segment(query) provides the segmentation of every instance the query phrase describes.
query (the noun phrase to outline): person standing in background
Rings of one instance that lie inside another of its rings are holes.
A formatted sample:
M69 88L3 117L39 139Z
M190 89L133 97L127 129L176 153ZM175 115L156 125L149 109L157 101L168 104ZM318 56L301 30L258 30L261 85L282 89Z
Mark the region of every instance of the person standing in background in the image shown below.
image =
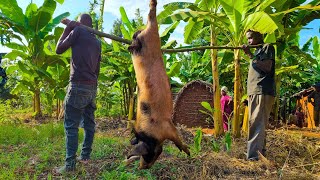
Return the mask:
M228 88L225 86L224 85L221 89L221 99L220 99L222 115L223 121L223 125L224 131L228 131L229 127L228 125L229 123L230 117L231 119L231 114L233 110L233 102L231 97L227 94L228 92Z

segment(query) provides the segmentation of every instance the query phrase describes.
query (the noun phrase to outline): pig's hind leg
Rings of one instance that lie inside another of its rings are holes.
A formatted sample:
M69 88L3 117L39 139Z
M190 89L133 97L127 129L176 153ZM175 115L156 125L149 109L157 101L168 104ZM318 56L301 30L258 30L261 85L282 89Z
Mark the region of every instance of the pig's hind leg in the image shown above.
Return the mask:
M168 139L174 142L174 144L178 147L180 151L184 151L189 157L190 155L189 147L183 143L180 137L176 128L173 124L174 123L170 123L170 126L169 135Z

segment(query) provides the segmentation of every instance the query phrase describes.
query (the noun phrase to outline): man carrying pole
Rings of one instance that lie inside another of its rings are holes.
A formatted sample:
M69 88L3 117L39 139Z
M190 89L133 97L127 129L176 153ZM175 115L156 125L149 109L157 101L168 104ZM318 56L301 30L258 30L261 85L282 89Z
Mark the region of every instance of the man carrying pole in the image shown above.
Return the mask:
M76 167L76 154L78 147L78 131L80 122L83 121L83 126L85 133L84 141L82 145L81 154L78 160L81 162L87 162L90 158L95 130L95 124L94 113L96 109L96 104L95 102L97 90L97 82L99 73L101 56L101 45L98 39L90 32L84 28L80 24L90 27L92 27L92 20L89 14L82 14L79 18L79 22L70 21L61 36L57 45L56 53L61 54L71 47L72 51L72 57L70 63L70 78L67 92L64 103L64 124L66 136L66 154L65 165L58 169L58 173L61 173L75 171Z
M269 44L264 44L263 40L263 36L259 32L251 31L246 32L246 36L250 45L263 44L257 48L254 54L252 54L249 48L245 45L243 45L243 49L245 53L249 56L251 60L249 68L247 83L247 88L249 115L249 121L250 125L249 130L249 134L247 148L247 160L259 160L259 152L265 157L266 145L266 127L268 123L268 119L274 102L275 92L275 50L273 46Z

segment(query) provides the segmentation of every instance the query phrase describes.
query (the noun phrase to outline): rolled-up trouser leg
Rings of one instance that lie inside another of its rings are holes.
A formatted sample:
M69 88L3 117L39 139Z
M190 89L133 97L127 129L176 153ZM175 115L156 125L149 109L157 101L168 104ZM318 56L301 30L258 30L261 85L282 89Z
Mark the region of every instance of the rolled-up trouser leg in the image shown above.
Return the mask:
M258 159L258 155L257 151L258 151L264 155L266 143L266 128L271 109L274 101L274 97L269 95L250 95L249 98L249 119L250 123L248 140L247 149L247 158L249 159L253 159L257 160Z

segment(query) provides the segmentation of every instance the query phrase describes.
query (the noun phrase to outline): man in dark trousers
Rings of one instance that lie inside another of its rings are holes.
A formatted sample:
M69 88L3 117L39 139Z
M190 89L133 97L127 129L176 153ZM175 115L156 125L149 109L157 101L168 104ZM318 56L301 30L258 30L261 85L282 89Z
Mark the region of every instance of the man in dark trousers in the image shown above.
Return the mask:
M253 55L247 45L243 45L243 49L245 53L249 56L251 60L249 68L247 83L248 104L249 112L249 120L250 124L247 148L247 160L259 160L258 151L265 156L266 138L266 127L268 123L268 119L274 102L275 92L275 82L274 78L275 74L275 50L273 46L269 44L264 44L263 37L259 32L251 31L249 30L246 34L246 36L250 45L255 45L262 44L256 50Z
M309 95L308 96L308 102L312 102L311 103L314 107L314 117L313 117L314 119L315 127L319 127L320 125L320 120L319 122L320 116L320 82L314 85L314 91Z
M82 119L85 133L84 141L82 145L81 155L77 159L81 162L87 162L90 158L95 130L95 124L94 113L96 109L96 104L95 102L97 90L97 81L99 73L101 56L101 43L94 35L79 25L82 24L89 27L92 27L92 20L89 14L81 14L78 20L80 22L72 21L68 24L60 38L57 46L56 53L61 54L71 47L72 51L72 57L70 63L70 80L64 103L64 124L66 136L66 154L65 165L61 167L58 171L60 173L75 171L76 167L76 154L78 146L78 135L79 125Z

